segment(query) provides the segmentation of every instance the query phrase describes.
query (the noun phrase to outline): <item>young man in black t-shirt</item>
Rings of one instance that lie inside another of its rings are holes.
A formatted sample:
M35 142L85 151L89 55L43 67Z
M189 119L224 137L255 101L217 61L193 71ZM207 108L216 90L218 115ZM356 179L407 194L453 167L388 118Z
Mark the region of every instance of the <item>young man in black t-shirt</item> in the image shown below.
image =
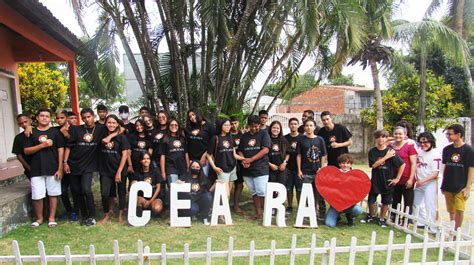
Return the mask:
M12 149L12 153L15 154L18 160L22 165L24 169L24 173L30 180L31 176L30 172L31 170L30 166L31 164L31 156L24 154L24 148L29 138L25 135L25 131L24 131L15 136ZM27 128L31 127L32 121L28 116L24 114L17 115L17 122L18 126L24 130Z
M304 134L305 132L304 124L307 119L314 119L314 111L309 109L306 110L305 109L302 115L302 121L301 125L298 129L298 131L300 134ZM316 135L319 129L319 128L316 124L314 132L315 136Z
M268 133L269 132L267 124L268 123L269 115L267 111L265 110L260 110L258 115L260 120L260 130L264 131Z
M465 204L470 195L471 187L474 176L474 151L472 147L464 143L463 139L464 135L464 127L459 124L455 124L448 127L446 133L448 140L452 143L444 148L442 154L442 164L441 175L443 175L443 179L441 189L445 197L447 210L449 213L451 221L455 221L455 227L456 229L462 226L463 218L464 216Z
M99 118L100 119L96 121L96 125L97 124L105 125L105 121L108 114L108 109L105 105L101 104L98 104L96 110L97 110L97 114Z
M289 215L293 209L293 190L296 189L296 194L297 202L299 203L302 187L302 180L298 176L298 171L296 159L297 155L297 147L301 134L298 132L299 122L297 118L290 118L289 123L290 133L284 136L289 144L289 151L290 157L287 162L288 176L286 185L287 189L287 207L286 211Z
M262 218L262 208L269 176L268 157L267 155L271 146L271 142L269 134L260 130L260 120L258 116L253 115L248 117L248 125L250 129L249 132L245 133L240 140L240 143L237 151L239 155L246 158L242 160L244 181L245 181L253 198L255 207L255 215L252 219L256 220Z
M340 124L333 123L330 111L323 111L321 114L321 120L324 126L318 130L318 135L320 136L325 140L328 157L328 165L330 165L338 167L338 157L349 152L348 148L353 144L351 139L352 135L350 131L344 126Z
M43 221L43 200L48 194L50 211L48 219L48 227L55 227L57 224L55 219L55 215L57 204L57 197L61 195L61 181L63 170L61 161L63 157L64 147L64 139L58 129L50 127L51 119L51 111L47 109L39 109L36 116L38 123L37 128L33 129L31 136L30 136L24 149L24 153L32 156L31 163L31 185L33 205L36 217L36 221L31 224L32 227L38 227Z
M243 211L239 206L240 197L243 189L243 185L242 164L239 162L237 162L237 180L234 181L234 196L233 200L234 202L233 207L233 211L238 214L243 214ZM234 116L230 118L231 124L231 129L230 133L237 147L240 143L240 139L241 139L243 135L239 130L239 121L237 117Z
M93 172L98 172L98 153L101 142L105 135L106 127L100 124L96 124L93 110L89 108L84 108L81 112L81 117L84 124L77 126L71 126L69 132L71 136L67 144L64 157L64 172L71 175L71 187L82 216L84 224L88 226L95 225L95 207L92 186Z
M376 204L377 196L381 194L382 200L382 206L379 218L379 225L382 227L386 227L386 215L389 205L391 205L394 188L400 179L405 167L404 161L398 156L394 150L387 147L387 141L389 134L384 130L379 130L374 132L375 146L368 153L369 165L372 169L371 180L371 188L368 199L369 208L369 212L365 220L362 220L363 223L369 223L373 221L376 210ZM393 176L396 172L396 177Z
M129 120L130 116L130 112L129 107L125 105L121 105L118 110L119 111L119 115L123 124L124 125L120 125L125 129L125 133L127 137L135 132L135 124L130 122Z

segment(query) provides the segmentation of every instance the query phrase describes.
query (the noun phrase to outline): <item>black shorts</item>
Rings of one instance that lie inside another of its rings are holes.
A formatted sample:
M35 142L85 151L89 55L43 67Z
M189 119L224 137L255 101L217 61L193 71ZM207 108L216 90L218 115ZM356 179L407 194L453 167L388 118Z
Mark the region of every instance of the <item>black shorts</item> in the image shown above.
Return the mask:
M383 205L390 205L392 204L393 196L393 190L392 192L384 193L383 194L369 193L368 200L369 205L373 204L376 202L378 195L381 195Z
M236 169L237 178L234 182L234 184L242 184L244 181L241 168L241 165L237 165L237 171Z

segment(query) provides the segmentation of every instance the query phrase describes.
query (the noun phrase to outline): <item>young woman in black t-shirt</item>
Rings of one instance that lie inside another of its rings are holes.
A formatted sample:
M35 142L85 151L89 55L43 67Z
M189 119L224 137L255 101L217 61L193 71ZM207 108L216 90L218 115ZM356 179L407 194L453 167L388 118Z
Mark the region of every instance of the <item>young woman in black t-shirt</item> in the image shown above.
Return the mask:
M170 119L168 126L168 134L164 136L163 140L162 149L160 160L160 166L163 179L168 181L168 183L173 183L180 178L185 175L189 164L189 159L187 145L180 126L176 119Z
M209 225L210 224L208 220L210 213L210 209L212 201L212 196L210 192L211 187L208 178L204 174L201 166L198 161L191 161L188 173L181 179L176 182L179 183L191 183L191 191L188 193L184 193L186 198L190 198L191 202L190 214L192 217L196 217L199 215L205 225Z
M188 145L189 155L190 160L196 160L200 162L203 167L203 171L206 176L208 176L209 166L207 160L206 153L209 143L210 139L215 133L215 128L196 110L192 109L188 111L187 116L185 131L186 141Z
M272 144L270 150L268 154L269 160L269 182L276 182L281 184L286 185L287 179L287 172L286 168L289 158L289 144L285 137L283 136L282 131L282 124L278 121L273 121L270 125L269 129L270 131L270 136Z
M227 191L229 197L233 186L233 182L237 179L237 160L243 160L244 158L236 154L236 149L237 145L230 133L231 125L230 120L225 118L218 121L217 127L218 133L212 137L207 150L207 158L209 163L216 174L218 179L222 180L229 185Z
M126 181L127 171L125 167L129 153L130 147L128 139L122 134L116 136L109 141L102 140L100 151L100 162L99 167L101 190L104 218L99 222L104 225L109 219L111 214L109 211L110 209L109 198L114 196L116 191L118 191L119 205L119 211L118 222L123 224L123 212L125 208L126 192ZM108 135L118 132L121 128L119 118L113 114L106 117L106 126Z
M144 120L138 119L135 123L135 128L134 132L129 137L129 141L131 149L130 163L132 166L132 170L128 170L133 173L141 168L141 160L140 158L143 153L148 153L151 155L152 151L153 151L151 143L146 135L146 131L145 130L146 126Z
M161 185L162 179L160 174L158 170L153 168L151 164L151 158L150 154L146 153L141 153L139 159L141 167L137 168L131 180L131 185L139 181L144 181L152 185L153 189L153 196L149 199L145 198L142 196L138 196L137 201L137 206L142 210L151 209L154 214L160 214L163 208L163 204L162 200L158 197L160 193L161 189Z

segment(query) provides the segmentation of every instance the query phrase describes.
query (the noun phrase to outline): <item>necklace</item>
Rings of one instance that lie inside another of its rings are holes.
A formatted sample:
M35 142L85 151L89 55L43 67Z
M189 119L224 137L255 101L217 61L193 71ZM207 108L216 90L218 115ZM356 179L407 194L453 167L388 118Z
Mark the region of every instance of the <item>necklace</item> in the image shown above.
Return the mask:
M86 131L86 135L85 133L83 137L84 141L85 141L89 143L93 141L94 137L95 125L94 126L91 133L89 133L89 132L85 124L84 123L84 127Z

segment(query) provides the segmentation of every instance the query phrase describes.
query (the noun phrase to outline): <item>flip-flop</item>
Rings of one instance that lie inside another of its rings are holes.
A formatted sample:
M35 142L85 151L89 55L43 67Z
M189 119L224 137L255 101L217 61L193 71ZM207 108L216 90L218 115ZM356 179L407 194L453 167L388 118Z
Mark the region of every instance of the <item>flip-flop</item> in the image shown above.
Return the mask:
M57 226L58 225L57 222L53 221L49 221L48 224L48 228L53 228Z
M35 221L31 223L31 227L33 228L37 228L38 227L42 224L36 221Z

